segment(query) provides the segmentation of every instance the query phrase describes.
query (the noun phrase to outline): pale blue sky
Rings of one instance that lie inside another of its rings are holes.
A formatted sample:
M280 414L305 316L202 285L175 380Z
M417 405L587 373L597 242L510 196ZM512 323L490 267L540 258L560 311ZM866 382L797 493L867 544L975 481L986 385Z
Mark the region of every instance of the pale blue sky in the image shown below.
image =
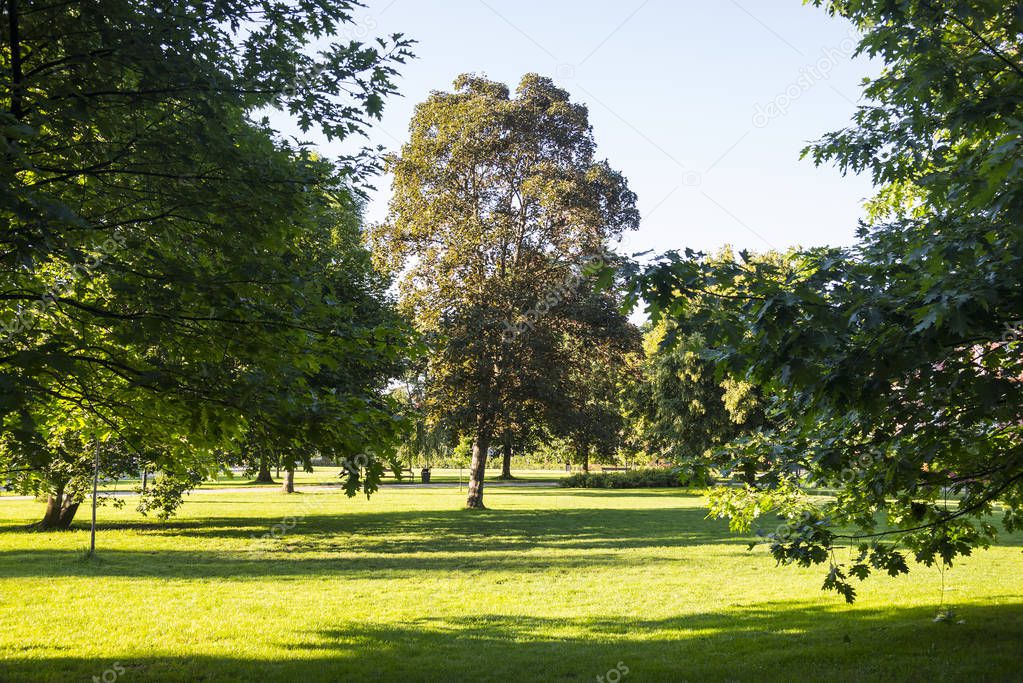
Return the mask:
M641 230L628 236L618 250L628 252L685 248L715 249L726 243L754 250L851 242L864 199L872 193L867 178L846 177L798 158L804 143L847 123L860 96L860 80L877 69L866 60L850 61L850 24L794 0L370 0L346 38L403 32L417 40L417 59L405 66L399 85L403 97L389 100L383 119L372 132L371 142L397 150L404 141L413 107L433 90L447 90L458 73L475 71L514 86L525 72L549 75L589 108L600 155L625 174L638 198L644 218ZM378 221L385 215L390 179L380 178L367 218Z

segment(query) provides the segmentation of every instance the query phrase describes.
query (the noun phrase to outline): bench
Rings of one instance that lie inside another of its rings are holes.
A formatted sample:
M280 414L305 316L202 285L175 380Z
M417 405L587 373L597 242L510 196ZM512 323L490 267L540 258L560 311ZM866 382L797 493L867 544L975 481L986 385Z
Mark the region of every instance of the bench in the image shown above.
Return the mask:
M399 480L403 479L406 473L410 479L414 479L415 475L413 469L409 467L406 467L401 469L397 476ZM382 476L385 477L393 473L392 469L385 469L385 470Z

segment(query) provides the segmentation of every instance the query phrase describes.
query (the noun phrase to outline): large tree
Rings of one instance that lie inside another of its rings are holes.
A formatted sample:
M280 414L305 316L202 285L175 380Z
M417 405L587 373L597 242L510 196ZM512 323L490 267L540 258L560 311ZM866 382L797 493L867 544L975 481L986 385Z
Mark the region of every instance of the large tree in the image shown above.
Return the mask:
M618 310L611 293L593 294L593 281L604 266L605 256L580 269L579 280L560 292L556 310L528 327L528 334L506 330L505 342L517 363L515 373L509 373L499 416L502 478L511 478L512 456L551 438L574 437L577 454L585 451L583 442L612 451L620 415L616 408L618 371L622 347L635 337L635 330Z
M115 439L142 452L158 447L163 471L193 470L178 464L216 462L215 453L242 443L249 424L243 415L251 405L278 417L315 406L308 380L356 358L372 359L392 337L338 325L349 297L307 270L291 268L330 248L323 240L309 241L329 212L323 202L345 196L361 169L353 159L336 166L285 140L257 116L269 108L285 109L302 126L339 139L362 129L392 88L393 67L408 54L403 38L376 46L330 43L314 56L307 47L345 23L355 3L316 1L296 5L268 0L244 0L235 3L107 0L59 2L4 0L0 32L0 280L0 467L57 493L60 482L45 477L60 454L56 437L71 425L94 440ZM71 503L53 498L50 508L70 509ZM353 254L337 251L332 257L344 265Z
M483 480L490 444L514 421L504 420L504 410L513 399L517 373L531 347L529 336L558 316L562 293L578 281L578 271L588 259L604 253L609 241L639 223L634 196L621 174L594 158L595 145L585 106L570 102L569 95L546 78L531 74L524 77L513 97L507 86L474 75L457 78L454 93L436 92L418 106L410 128L411 139L393 161L394 183L389 218L375 233L374 252L391 271L404 270L401 299L421 330L437 338L430 360L430 404L456 431L474 436L468 506L483 507Z
M765 388L776 427L733 447L731 465L745 473L747 487L722 490L716 508L743 529L765 510L781 512L783 523L766 534L774 556L783 562L830 564L825 586L854 599L853 576L861 579L877 569L894 574L908 571L907 553L923 564L946 563L992 541L999 517L1008 530L1020 527L1023 500L1023 358L1018 323L1023 317L1023 123L1023 16L1017 4L994 0L870 0L818 2L851 20L864 32L859 51L884 62L882 74L865 85L869 103L858 109L853 126L825 137L806 151L817 163L836 162L843 170L869 172L880 189L854 247L804 250L788 266L754 261L719 264L697 254L676 254L646 272L639 285L656 315L699 322L723 369ZM834 487L836 498L824 502L800 494L807 484ZM856 548L851 562L838 562L832 549L845 542ZM687 302L697 292L705 303L697 312Z

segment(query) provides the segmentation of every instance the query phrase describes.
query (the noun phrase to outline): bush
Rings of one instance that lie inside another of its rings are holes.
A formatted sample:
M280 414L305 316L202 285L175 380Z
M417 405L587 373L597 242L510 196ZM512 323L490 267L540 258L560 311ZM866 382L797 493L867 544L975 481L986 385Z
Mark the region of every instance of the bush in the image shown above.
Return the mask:
M705 476L678 468L669 468L665 469L641 469L623 472L580 473L561 479L559 485L566 488L592 488L615 489L652 488L663 488L707 485Z

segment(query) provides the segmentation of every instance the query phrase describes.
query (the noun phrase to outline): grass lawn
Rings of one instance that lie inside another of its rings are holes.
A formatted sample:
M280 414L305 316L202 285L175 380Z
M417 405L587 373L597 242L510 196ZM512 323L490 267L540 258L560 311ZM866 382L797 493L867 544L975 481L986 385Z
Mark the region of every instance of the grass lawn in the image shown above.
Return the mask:
M99 559L84 560L86 509L73 532L41 534L22 530L43 508L32 501L0 500L0 681L114 681L520 681L619 680L610 670L627 666L623 681L883 681L1023 680L1023 536L1003 538L1003 544L969 558L945 575L946 597L964 623L933 623L942 588L938 570L920 568L907 578L869 580L852 608L819 589L824 571L776 568L764 549L751 552L719 522L706 520L703 498L675 491L616 491L490 488L489 511L460 510L465 495L453 489L385 489L368 501L329 491L284 496L272 490L194 495L176 518L164 523L139 518L130 502L122 510L100 509ZM274 523L290 527L279 537L268 536Z

